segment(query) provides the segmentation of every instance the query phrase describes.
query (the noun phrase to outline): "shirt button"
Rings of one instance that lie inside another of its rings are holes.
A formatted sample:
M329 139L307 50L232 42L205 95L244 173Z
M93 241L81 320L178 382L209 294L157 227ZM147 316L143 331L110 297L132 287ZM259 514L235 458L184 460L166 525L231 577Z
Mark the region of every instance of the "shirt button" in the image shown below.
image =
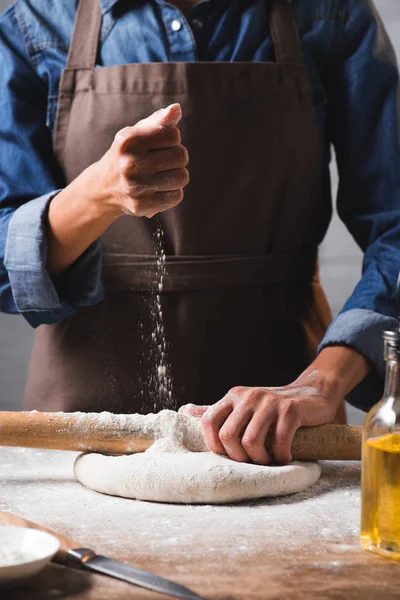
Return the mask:
M180 31L182 27L182 24L180 20L178 19L174 19L171 24L172 30L176 32Z
M194 27L198 29L202 29L203 27L203 21L202 21L198 19L193 19L192 23Z

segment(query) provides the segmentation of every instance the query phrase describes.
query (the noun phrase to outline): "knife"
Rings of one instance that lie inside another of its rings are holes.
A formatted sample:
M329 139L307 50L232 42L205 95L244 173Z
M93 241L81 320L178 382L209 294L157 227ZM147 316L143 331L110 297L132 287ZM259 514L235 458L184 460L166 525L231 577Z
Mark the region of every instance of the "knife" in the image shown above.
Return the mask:
M0 525L23 527L44 531L56 537L60 543L60 549L53 559L57 563L90 571L110 576L144 588L184 600L205 600L189 589L157 575L135 567L123 562L98 555L91 549L81 547L71 539L64 535L7 512L0 512Z

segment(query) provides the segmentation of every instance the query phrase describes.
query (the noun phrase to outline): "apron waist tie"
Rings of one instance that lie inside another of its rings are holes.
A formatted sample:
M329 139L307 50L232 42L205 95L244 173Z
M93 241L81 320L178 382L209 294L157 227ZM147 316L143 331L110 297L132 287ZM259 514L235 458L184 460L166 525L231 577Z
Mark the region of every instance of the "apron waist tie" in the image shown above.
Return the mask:
M210 256L168 255L165 261L166 271L163 281L162 292L179 291L220 289L239 286L247 286L302 281L312 281L316 273L317 252L303 253L291 253L243 256L226 255ZM123 254L104 254L103 261L103 282L106 290L111 292L154 291L157 285L157 267L155 256Z

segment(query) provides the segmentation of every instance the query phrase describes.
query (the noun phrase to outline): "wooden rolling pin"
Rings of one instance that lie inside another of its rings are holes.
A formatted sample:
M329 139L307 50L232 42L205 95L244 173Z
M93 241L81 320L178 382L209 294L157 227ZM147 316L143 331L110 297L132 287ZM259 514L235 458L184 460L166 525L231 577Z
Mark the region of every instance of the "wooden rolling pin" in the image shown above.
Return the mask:
M101 453L108 454L129 454L146 451L160 435L160 421L157 415L116 415L108 413L43 413L33 412L0 412L0 446L13 446ZM324 425L316 427L303 427L297 431L292 446L294 460L361 460L361 427L338 425ZM189 421L193 422L193 418L171 411L162 411L167 415L169 428L178 427L182 433L185 444L191 451L207 451L202 435L200 422L196 420L195 435L189 433L187 425Z

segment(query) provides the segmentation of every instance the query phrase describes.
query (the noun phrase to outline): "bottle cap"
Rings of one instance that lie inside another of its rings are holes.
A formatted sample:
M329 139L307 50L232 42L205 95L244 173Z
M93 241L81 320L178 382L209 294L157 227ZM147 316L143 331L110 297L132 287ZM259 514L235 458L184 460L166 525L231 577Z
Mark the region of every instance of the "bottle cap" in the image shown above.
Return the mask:
M392 346L400 346L400 328L399 330L389 331L385 331L383 335L384 340Z
M400 356L400 330L395 330L393 331L385 331L383 335L384 343L384 354L385 360L399 360Z

